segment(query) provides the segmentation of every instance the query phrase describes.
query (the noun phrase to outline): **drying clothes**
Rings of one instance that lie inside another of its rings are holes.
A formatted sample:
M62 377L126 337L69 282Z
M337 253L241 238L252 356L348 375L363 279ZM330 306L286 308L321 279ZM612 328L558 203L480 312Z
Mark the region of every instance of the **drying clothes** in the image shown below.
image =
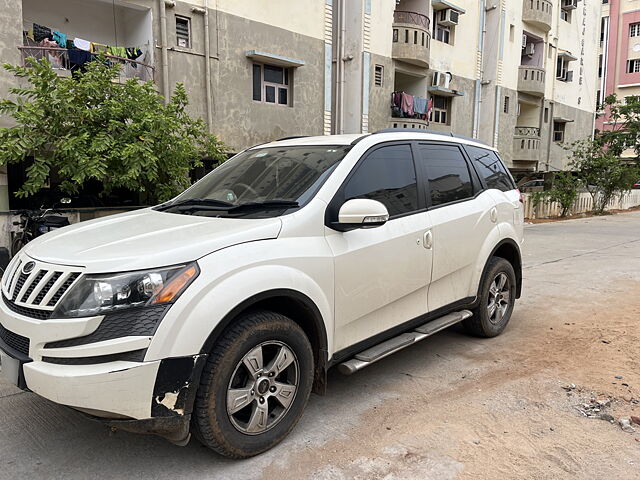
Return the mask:
M402 92L394 92L392 95L392 105L396 107L401 108L402 100Z
M89 51L91 50L91 44L89 41L78 38L74 38L74 46L80 50Z
M53 31L53 40L57 43L60 48L66 48L67 42L67 35L64 33L57 31Z
M411 95L407 94L403 92L402 95L401 106L402 112L410 116L414 116L414 97Z
M126 48L126 58L130 59L135 60L142 56L143 52L141 49L137 48Z
M70 70L74 73L79 72L85 72L85 64L93 60L93 55L89 52L85 50L75 49L70 49L68 52L68 57L70 66Z
M51 38L52 32L50 28L34 23L33 26L33 38L36 42L40 42L46 38Z
M70 39L67 39L66 43L66 47L67 49L71 49L75 48L74 43L74 41Z
M90 51L97 54L102 53L108 53L111 47L107 46L107 45L95 42L91 42L91 49Z
M127 56L127 50L125 47L121 47L109 46L107 50L107 53L113 56L124 58L128 57Z
M426 114L427 102L426 98L418 97L414 97L414 113L422 115Z

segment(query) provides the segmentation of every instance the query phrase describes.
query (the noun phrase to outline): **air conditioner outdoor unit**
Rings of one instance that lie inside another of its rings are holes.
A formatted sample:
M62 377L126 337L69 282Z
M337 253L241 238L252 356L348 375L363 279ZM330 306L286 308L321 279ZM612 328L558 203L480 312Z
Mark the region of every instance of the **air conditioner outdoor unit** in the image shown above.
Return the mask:
M573 71L567 71L565 75L564 81L568 82L572 82L573 80Z
M449 89L451 81L453 77L453 75L449 72L444 72L444 74L442 75L444 79L443 82L443 86L445 89Z
M527 45L525 49L525 55L532 56L534 55L535 51L535 44L531 43Z
M438 24L445 26L453 26L458 24L459 18L459 12L455 10L451 9L445 9L440 11Z
M561 8L565 10L569 10L576 9L578 0L562 0L561 4Z

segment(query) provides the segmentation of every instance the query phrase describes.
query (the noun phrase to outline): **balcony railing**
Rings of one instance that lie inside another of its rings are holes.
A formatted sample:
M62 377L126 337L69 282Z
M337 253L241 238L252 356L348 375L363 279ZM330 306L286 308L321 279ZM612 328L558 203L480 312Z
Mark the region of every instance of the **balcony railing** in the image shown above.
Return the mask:
M515 129L515 135L519 136L534 137L539 137L540 135L540 128L536 127L530 127L516 126Z
M424 29L429 30L430 28L430 20L428 16L415 12L408 11L404 11L396 10L394 13L394 23L412 24L423 27Z
M69 49L59 48L35 46L18 46L22 56L23 65L26 65L26 60L31 57L37 59L41 59L46 58L51 64L53 69L57 71L71 74L72 68L72 64L69 58ZM129 79L135 78L141 81L149 81L154 79L154 67L150 65L140 61L105 54L104 58L111 63L120 65L120 71L118 81L121 83ZM97 58L96 54L91 56Z
M523 0L523 21L531 23L546 31L551 30L553 5L549 0Z

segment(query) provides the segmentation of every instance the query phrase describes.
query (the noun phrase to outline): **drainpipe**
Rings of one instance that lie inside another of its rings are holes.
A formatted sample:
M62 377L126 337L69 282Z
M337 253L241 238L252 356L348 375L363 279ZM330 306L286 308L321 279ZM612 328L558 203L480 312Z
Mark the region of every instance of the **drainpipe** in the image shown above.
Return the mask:
M337 65L339 65L339 80L338 113L338 133L344 133L344 106L345 68L344 62L345 52L346 22L345 23L346 11L346 0L339 0L340 4L339 15L339 42L337 60Z
M208 0L204 0L204 8L193 7L191 10L195 13L200 13L204 15L204 44L205 66L205 85L206 109L208 129L210 133L213 133L212 95L211 86L211 78L210 43L209 16Z
M484 43L486 32L486 21L485 0L480 0L479 38L480 66L479 78L475 81L475 96L472 129L472 138L478 138L479 132L479 127L481 111L482 95L482 91L481 87L484 74Z
M168 59L167 42L168 44L167 35L166 10L165 0L159 0L160 18L161 44L161 58L162 80L162 89L165 105L169 102L170 91L169 90L169 74Z

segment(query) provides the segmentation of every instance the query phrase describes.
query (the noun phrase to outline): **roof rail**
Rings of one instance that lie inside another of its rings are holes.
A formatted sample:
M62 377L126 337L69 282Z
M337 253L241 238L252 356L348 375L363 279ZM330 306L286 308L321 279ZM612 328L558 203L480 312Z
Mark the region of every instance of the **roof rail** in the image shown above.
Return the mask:
M297 136L290 136L279 138L276 140L274 141L282 141L287 140L301 138L305 138L310 136L306 135L299 135Z
M371 134L364 134L360 136L353 140L350 144L352 146L356 145L359 142Z
M390 133L424 133L444 136L449 137L458 138L471 141L482 144L487 145L486 142L474 138L453 133L453 132L446 133L427 129L403 128L387 128L373 132L373 134Z

